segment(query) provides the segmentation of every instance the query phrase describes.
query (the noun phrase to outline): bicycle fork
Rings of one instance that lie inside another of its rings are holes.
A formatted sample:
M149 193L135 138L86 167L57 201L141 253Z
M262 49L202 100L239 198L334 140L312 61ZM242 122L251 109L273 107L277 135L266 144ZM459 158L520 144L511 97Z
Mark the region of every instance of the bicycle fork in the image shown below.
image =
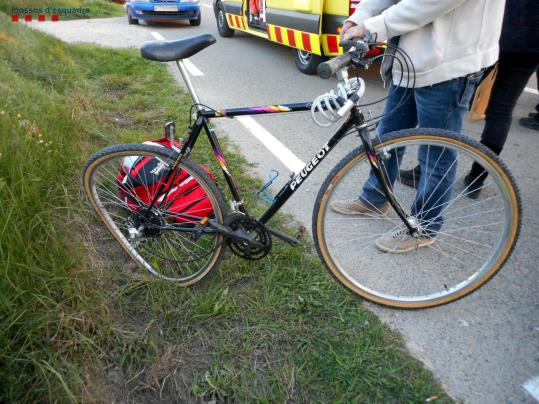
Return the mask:
M396 200L392 190L392 186L388 181L382 168L383 160L380 156L381 153L375 151L370 135L369 131L366 126L359 128L359 136L366 151L369 163L379 182L382 188L383 193L387 197L388 201L407 228L411 236L415 238L419 237L421 233L417 219L406 212L398 201Z

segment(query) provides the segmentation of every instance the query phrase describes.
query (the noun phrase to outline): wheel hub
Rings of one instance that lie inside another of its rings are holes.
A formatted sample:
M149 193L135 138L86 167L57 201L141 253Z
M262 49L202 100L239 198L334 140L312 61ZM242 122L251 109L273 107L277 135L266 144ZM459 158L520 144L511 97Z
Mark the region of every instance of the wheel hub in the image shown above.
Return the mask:
M156 237L160 235L162 231L159 227L163 226L164 222L161 216L157 212L153 211L145 216L141 213L137 213L131 216L127 219L125 224L129 233L131 239L143 237Z

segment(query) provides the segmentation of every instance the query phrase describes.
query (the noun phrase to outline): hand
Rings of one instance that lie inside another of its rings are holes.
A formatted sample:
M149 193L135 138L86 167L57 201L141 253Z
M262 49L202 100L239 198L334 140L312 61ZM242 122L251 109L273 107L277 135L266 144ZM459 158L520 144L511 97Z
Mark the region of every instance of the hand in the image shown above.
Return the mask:
M354 25L346 29L346 31L345 31L343 26L343 30L341 33L341 39L349 39L356 38L363 39L365 36L365 29L363 25L355 25L354 23Z
M345 33L351 28L355 26L356 26L356 24L350 21L349 21L344 24L340 33L340 40L342 41L344 38Z

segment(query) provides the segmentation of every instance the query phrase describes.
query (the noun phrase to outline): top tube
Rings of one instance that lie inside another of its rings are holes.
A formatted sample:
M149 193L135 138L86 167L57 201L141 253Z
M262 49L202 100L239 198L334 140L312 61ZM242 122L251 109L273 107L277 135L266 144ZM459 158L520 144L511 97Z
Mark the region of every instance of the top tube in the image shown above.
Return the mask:
M215 110L204 110L200 111L200 115L205 118L234 117L234 116L251 115L273 114L277 113L300 112L309 111L311 108L312 102L307 102L303 103L283 104L249 107Z

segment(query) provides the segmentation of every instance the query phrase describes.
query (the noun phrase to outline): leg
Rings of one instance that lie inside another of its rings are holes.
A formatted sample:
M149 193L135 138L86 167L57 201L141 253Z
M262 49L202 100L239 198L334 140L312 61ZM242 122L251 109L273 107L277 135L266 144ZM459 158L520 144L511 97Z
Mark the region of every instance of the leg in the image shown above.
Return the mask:
M500 154L506 141L511 125L513 111L520 96L532 74L537 71L539 62L534 54L523 53L501 52L498 66L498 72L493 87L490 100L486 111L485 124L481 137L481 143L493 150L496 154ZM478 164L474 164L470 173L470 177L474 179L479 178L479 183L483 182L486 177L486 173Z
M395 108L407 94L406 91L413 91L413 90L391 85L389 91L389 96L385 105L384 114L390 114L382 119L377 129L377 133L378 137L390 132L403 129L412 128L417 125L417 113L413 95L411 95L405 103L396 109ZM375 174L371 171L370 176L363 186L363 190L359 198L364 203L370 206L379 207L383 205L387 202L387 198L383 193ZM404 148L399 149L391 152L391 157L383 162L383 171L387 179L389 184L393 184L397 178L398 170L398 166L397 162L401 161Z
M428 235L435 236L442 226L443 222L443 213L451 194L451 190L455 180L457 154L442 147L421 146L419 152L419 160L421 171L421 175L416 198L411 210L412 215L418 217ZM475 88L481 77L481 73L447 81L431 86L416 89L415 96L418 114L419 126L446 129L457 132L461 131L463 118L468 109L469 104Z

